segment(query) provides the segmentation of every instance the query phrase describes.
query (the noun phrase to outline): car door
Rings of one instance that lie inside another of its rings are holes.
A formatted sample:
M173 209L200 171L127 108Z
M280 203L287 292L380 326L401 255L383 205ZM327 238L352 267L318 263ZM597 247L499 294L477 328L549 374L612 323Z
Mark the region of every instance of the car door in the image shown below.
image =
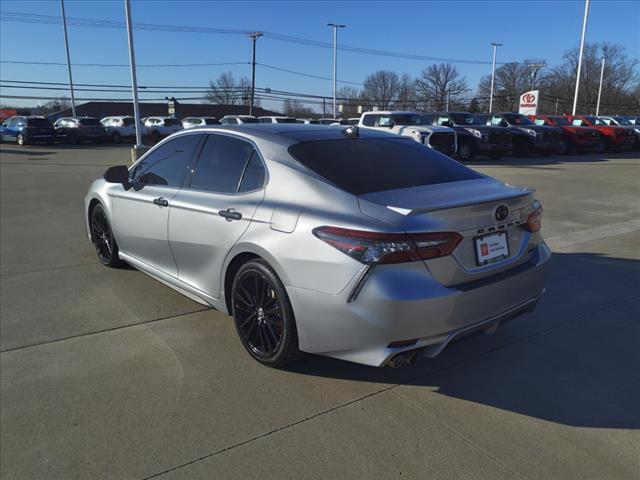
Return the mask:
M8 119L4 122L4 126L2 130L2 140L7 141L15 141L16 139L15 130L14 125L15 127L16 117L13 117Z
M206 134L206 139L188 184L176 194L171 201L169 219L169 242L177 263L179 279L210 296L216 298L220 296L222 266L229 251L249 226L257 206L263 201L266 172L263 161L253 144L236 136L224 134Z
M170 205L194 162L195 155L202 139L201 133L183 135L160 144L141 159L131 173L132 188L126 190L121 186L114 186L110 194L112 198L112 219L115 235L120 251L165 273L173 276L177 276L177 268L168 243L167 230Z

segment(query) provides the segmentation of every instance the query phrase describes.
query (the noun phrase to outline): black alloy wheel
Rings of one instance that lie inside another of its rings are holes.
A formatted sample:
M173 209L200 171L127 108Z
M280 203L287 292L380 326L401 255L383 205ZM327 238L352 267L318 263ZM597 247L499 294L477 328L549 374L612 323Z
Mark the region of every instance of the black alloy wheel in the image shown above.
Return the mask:
M112 135L112 139L113 143L120 143L121 139L121 137L119 133L118 132L114 132Z
M458 150L458 158L462 161L472 161L475 156L475 152L473 147L471 143L467 142L459 143Z
M100 261L103 265L111 267L117 267L122 265L122 261L118 257L118 247L112 232L105 212L101 204L94 207L91 216L91 233L93 242Z
M243 265L239 270L234 280L232 292L232 309L236 329L244 346L251 356L259 362L272 367L282 367L294 360L298 353L298 340L293 312L284 286L273 269L264 260L253 260Z
M571 153L571 143L569 139L567 138L563 138L560 143L558 150L558 154L563 155L567 155Z

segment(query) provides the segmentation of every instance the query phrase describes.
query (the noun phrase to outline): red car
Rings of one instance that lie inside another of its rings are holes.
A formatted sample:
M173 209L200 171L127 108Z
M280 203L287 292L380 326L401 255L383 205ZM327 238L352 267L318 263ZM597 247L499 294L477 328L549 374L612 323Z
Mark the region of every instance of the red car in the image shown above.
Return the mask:
M558 153L563 154L568 154L577 151L593 151L601 154L606 149L606 143L599 131L595 128L584 126L577 126L572 124L568 118L562 116L540 115L531 115L528 117L538 125L551 126L557 127L562 129L564 133L564 139L561 148Z
M573 126L585 126L597 129L606 143L606 149L621 150L633 150L635 143L635 136L632 130L628 130L619 126L607 125L604 121L597 117L584 115L579 115L575 116L566 116Z

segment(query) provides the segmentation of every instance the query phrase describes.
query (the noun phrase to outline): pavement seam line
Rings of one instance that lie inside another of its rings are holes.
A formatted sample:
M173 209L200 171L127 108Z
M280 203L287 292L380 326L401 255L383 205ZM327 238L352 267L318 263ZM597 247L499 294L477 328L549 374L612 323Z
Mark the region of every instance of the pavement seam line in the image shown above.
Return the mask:
M46 341L6 349L0 351L0 354L8 353L20 350L61 342L68 340L99 334L106 333L147 324L169 320L192 314L211 310L211 308L204 308L201 309L170 316L147 320L132 324L118 326L100 330L78 334Z
M612 223L608 224L568 233L549 237L545 239L553 251L563 250L575 246L595 241L602 240L636 232L640 229L640 225L636 225L632 219L631 221ZM612 229L614 233L609 233Z
M80 267L94 265L99 265L95 262L89 262L85 263L70 265L66 265L55 267L51 267L38 270L31 270L27 271L13 272L1 273L0 277L6 277L33 274L45 272L49 272L57 270L67 269Z
M563 323L543 330L472 356L413 377L404 380L402 384L393 384L378 390L333 407L263 433L256 436L201 456L165 470L142 478L141 480L149 480L166 474L246 445L315 419L327 415L343 408L392 390L401 386L406 385L434 374L443 372L497 351L510 347L519 343L568 325L590 316L639 298L640 296L635 295L581 315L573 319Z
M399 393L400 392L390 392L397 398L410 406L421 414L440 425L457 438L465 443L508 471L512 473L517 478L523 480L527 478L521 475L517 472L494 456L453 428L428 412L424 409Z

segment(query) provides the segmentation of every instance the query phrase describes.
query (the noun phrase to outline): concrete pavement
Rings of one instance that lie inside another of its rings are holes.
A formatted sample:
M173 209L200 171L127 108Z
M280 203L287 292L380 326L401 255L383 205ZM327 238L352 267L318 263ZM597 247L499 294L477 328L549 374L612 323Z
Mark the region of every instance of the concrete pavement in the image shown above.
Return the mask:
M4 479L169 478L584 478L635 479L640 468L640 182L640 159L637 153L474 162L473 167L509 182L536 187L545 208L544 231L554 250L547 294L535 314L524 316L490 335L474 336L451 345L441 356L401 370L375 369L309 355L285 372L262 367L244 354L230 318L192 302L134 269L111 270L101 267L84 233L82 200L90 182L110 165L129 163L129 150L117 147L18 147L4 144L0 150L0 311L0 477Z

